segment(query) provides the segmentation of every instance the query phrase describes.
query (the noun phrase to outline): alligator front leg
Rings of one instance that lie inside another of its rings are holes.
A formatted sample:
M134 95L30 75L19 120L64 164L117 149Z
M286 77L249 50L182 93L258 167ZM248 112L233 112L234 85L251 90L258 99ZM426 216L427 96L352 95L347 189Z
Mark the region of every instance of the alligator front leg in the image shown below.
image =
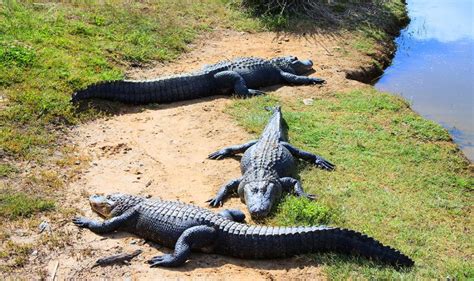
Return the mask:
M244 222L245 218L245 214L241 211L237 209L226 209L218 213L218 215L226 218L233 221L238 222Z
M282 177L284 178L280 178L280 183L281 181L282 186L285 190L292 191L298 196L301 197L305 197L311 200L315 200L316 199L316 195L305 193L301 185L300 181L291 177Z
M334 170L335 166L335 165L330 162L326 160L322 157L303 150L297 148L286 142L281 142L282 145L289 150L292 155L310 162L323 169L330 170Z
M290 84L300 85L319 84L325 83L325 80L318 78L309 77L296 75L288 72L281 71L280 74L284 81L285 81Z
M131 220L135 219L136 213L137 213L135 209L132 209L119 216L111 218L110 220L105 220L102 222L100 222L83 217L77 217L73 219L73 223L77 226L83 228L87 228L95 233L100 234L110 233L118 229L125 224L130 222Z
M209 160L210 159L214 159L218 160L227 157L240 153L244 153L247 149L254 145L257 141L258 140L253 140L244 144L226 147L208 155Z
M214 77L220 85L228 85L233 87L234 91L237 96L243 97L247 97L261 95L265 94L265 92L253 89L248 88L244 79L240 74L234 71L223 71L215 74Z
M222 206L224 198L231 194L232 193L236 193L239 185L242 179L238 178L239 179L234 179L230 181L220 188L220 189L215 197L206 201L210 206L215 207Z
M167 254L160 256L155 256L147 262L153 267L161 266L166 267L176 267L181 265L185 263L189 256L191 252L192 248L199 249L205 248L213 244L213 243L216 238L216 230L212 227L200 225L189 228L184 231L176 242L175 249L173 254Z

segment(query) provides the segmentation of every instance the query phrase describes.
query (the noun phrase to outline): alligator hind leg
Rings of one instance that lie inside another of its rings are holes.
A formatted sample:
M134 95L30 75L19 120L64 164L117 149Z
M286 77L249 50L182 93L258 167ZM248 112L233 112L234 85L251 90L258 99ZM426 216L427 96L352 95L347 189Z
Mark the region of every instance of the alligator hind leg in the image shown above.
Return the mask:
M257 143L257 140L253 140L244 144L231 146L223 148L215 152L208 155L209 160L210 159L214 159L218 160L227 157L231 156L236 154L245 152L245 151L256 143Z
M222 85L233 87L234 91L237 96L243 97L247 97L261 95L265 94L265 92L253 89L248 88L244 79L240 74L234 71L224 71L215 73L214 78Z
M244 222L245 218L245 214L241 211L237 209L226 209L218 213L218 215L226 218L233 221L238 222Z
M288 83L298 85L320 84L324 83L326 81L325 80L318 78L309 77L296 75L294 74L282 71L280 74L283 79L284 80Z
M288 177L279 178L283 188L289 191L293 191L297 196L301 197L305 197L311 200L315 200L316 196L315 195L306 193L303 189L300 182L296 179L289 177Z
M281 142L282 145L289 150L292 155L310 162L323 169L330 170L334 170L335 166L335 165L330 162L326 160L322 157L303 150L297 148L286 142Z
M223 186L220 189L215 197L206 201L210 206L215 207L222 206L224 198L231 194L232 193L236 193L239 185L241 181L241 178L237 178L239 179L234 179L228 182Z
M173 254L167 254L160 256L155 256L147 262L153 267L161 266L166 267L176 267L181 265L185 263L189 256L193 247L195 249L200 249L205 248L211 245L214 241L216 237L216 231L214 228L207 226L202 225L189 228L184 231L176 242L175 249Z

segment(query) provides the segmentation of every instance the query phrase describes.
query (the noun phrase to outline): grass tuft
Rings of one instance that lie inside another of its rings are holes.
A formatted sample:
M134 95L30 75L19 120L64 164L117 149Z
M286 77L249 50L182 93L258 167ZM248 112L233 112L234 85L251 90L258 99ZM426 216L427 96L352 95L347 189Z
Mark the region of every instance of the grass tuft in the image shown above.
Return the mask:
M18 172L19 171L16 167L11 164L7 163L0 163L0 177L9 177L14 174Z
M0 47L0 63L6 66L10 66L25 68L33 65L36 57L34 51L30 48L22 46L10 45L6 44L2 44Z
M5 190L0 190L0 217L11 219L16 219L20 217L29 217L36 213L41 212L53 210L56 207L53 201L36 197L22 192L17 192L3 189Z
M10 240L5 243L0 251L0 260L6 261L0 265L0 269L7 271L8 270L15 267L20 267L24 265L28 262L28 257L32 250L31 245L26 244L24 245L15 243Z
M330 209L330 208L320 203L314 201L310 201L309 199L292 196L288 196L278 205L278 209L276 215L273 219L273 222L279 225L286 226L300 225L305 226L328 224L332 220L333 214Z

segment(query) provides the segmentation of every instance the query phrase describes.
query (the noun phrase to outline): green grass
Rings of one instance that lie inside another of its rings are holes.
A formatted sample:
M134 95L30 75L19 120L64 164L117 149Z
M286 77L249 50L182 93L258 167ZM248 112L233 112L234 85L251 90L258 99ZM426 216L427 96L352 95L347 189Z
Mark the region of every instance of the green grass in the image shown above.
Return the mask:
M325 205L305 198L301 198L293 196L287 196L279 203L276 214L269 222L271 224L276 224L284 226L302 225L307 226L325 224L331 222L335 215L334 211Z
M78 115L69 102L70 96L76 90L97 81L119 79L123 78L125 70L130 67L143 65L152 61L169 61L175 59L199 33L210 30L213 26L232 27L242 30L259 30L261 26L258 21L245 17L243 13L229 9L223 1L211 0L193 2L183 1L159 1L152 3L137 3L133 1L95 1L85 4L75 1L68 3L41 2L37 3L18 3L14 1L5 1L0 4L0 92L5 100L0 115L0 149L17 159L36 159L45 152L43 148L48 147L55 143L57 136L52 128L75 123L91 115L91 111Z
M441 126L420 117L410 109L407 103L400 98L370 90L360 90L351 92L331 94L315 100L313 106L306 106L301 101L288 101L283 104L283 114L289 125L290 142L298 147L321 155L337 165L336 172L326 172L301 162L301 180L306 191L318 195L320 199L315 203L299 202L291 198L285 200L270 222L281 225L323 223L350 228L366 233L406 253L416 261L416 266L410 270L400 271L364 260L332 255L314 255L315 260L325 265L325 270L329 277L336 280L350 278L391 279L449 278L465 279L474 277L472 265L473 246L472 225L472 189L474 178L468 167L468 163L450 140L450 136ZM238 100L226 110L251 133L260 134L270 114L264 110L263 106L281 103L273 97L261 97L249 100Z
M40 198L33 195L27 194L23 192L18 192L10 190L2 189L0 192L0 218L16 219L22 217L28 217L36 213L41 212L52 210L55 208L54 202L50 200Z
M6 163L0 163L0 177L8 177L18 172L18 169L14 166L12 164Z
M363 36L362 36L352 42L352 47L361 52L368 55L372 55L375 53L376 43L371 37Z
M25 265L28 261L29 256L33 249L31 245L27 244L17 244L10 240L9 240L2 246L4 246L0 251L0 261L3 261L0 265L0 269L5 272L7 272L13 268L18 267Z

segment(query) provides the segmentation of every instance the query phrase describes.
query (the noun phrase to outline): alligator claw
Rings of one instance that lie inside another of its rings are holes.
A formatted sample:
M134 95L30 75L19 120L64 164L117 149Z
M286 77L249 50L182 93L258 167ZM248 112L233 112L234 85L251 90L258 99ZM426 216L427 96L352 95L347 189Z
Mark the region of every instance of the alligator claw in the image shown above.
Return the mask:
M226 151L221 150L217 151L208 155L209 160L210 159L219 160L227 156L227 153L225 152Z
M323 158L318 156L315 161L315 165L323 169L330 170L334 170L335 167L336 166Z
M171 267L176 265L174 263L175 259L172 254L167 254L160 256L156 256L146 262L151 265L149 266L151 267L156 267L158 266Z
M208 202L210 206L213 207L222 207L223 205L223 200L219 198L215 197L215 198L210 199L206 201L207 204Z
M327 82L323 79L311 77L312 83L315 84L323 84Z
M87 228L89 225L89 219L82 217L76 217L72 219L72 222L77 226L83 228Z
M305 194L304 196L308 199L312 201L317 199L317 196L313 194Z
M258 90L250 89L247 91L249 92L249 96L253 96L266 95L266 92Z
M309 194L301 191L299 192L298 192L295 194L299 197L303 197L308 199L312 201L317 199L317 196L313 194Z

